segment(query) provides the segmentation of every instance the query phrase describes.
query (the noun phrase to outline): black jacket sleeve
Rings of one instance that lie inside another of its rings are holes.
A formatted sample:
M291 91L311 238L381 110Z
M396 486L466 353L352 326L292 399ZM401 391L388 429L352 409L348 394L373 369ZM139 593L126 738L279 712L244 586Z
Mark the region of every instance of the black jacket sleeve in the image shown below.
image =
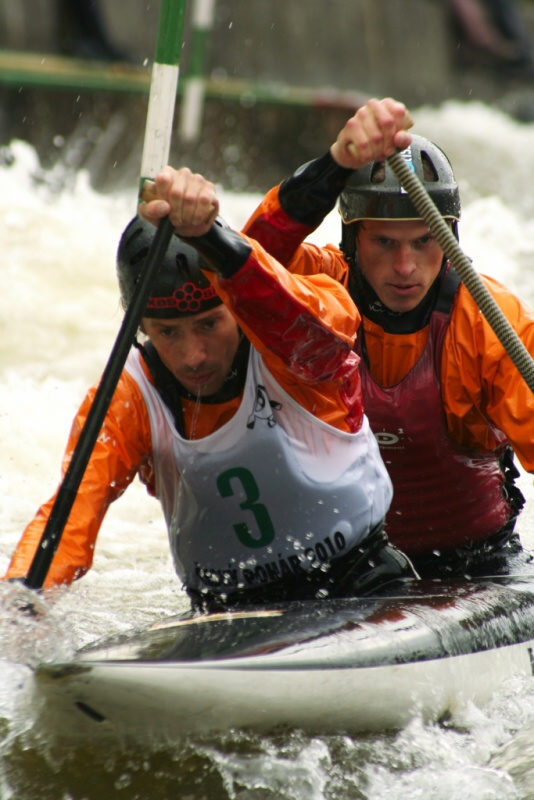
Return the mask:
M281 184L279 191L279 201L284 211L294 220L315 229L335 206L339 196L353 172L353 170L339 166L328 151L324 156L309 162L300 167L295 173Z

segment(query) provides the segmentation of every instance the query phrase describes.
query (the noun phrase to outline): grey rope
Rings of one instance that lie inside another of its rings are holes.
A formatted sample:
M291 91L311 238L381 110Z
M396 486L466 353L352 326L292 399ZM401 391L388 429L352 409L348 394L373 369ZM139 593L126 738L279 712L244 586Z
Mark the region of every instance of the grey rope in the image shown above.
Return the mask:
M415 207L470 293L526 383L534 394L534 361L526 348L466 256L461 249L454 235L418 178L397 152L387 159L389 164Z

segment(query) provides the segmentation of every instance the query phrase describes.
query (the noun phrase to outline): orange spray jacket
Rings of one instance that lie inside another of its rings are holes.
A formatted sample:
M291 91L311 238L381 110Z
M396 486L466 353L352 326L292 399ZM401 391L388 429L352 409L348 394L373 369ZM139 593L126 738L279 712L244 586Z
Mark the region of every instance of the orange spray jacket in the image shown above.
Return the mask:
M291 275L256 243L241 236L241 251L244 243L248 257L229 278L217 278L209 274L222 298L278 383L302 406L318 418L343 431L354 432L360 429L363 417L357 357L352 351L359 315L347 293L338 283L323 274L305 278ZM151 494L155 493L150 420L138 383L125 370L121 376L45 583L45 587L70 582L86 573L92 563L96 538L108 507L139 476ZM183 403L185 434L189 435L193 414L195 422L195 438L200 438L220 428L235 413L240 401L239 397L228 402L203 404ZM7 578L24 577L28 570L53 506L55 496L42 506L24 532L8 569ZM96 391L94 386L84 400L73 424L62 466L65 473Z
M534 397L464 285L460 284L439 330L439 347L433 350L431 367L427 369L429 391L415 391L413 378L429 345L430 324L410 334L388 332L362 314L357 349L359 353L363 337L369 374L363 385L365 407L371 423L379 421L378 438L382 435L381 452L394 482L394 499L387 518L387 533L397 546L413 555L439 548L454 548L471 541L487 538L498 531L510 510L501 490L502 476L488 485L482 478L484 470L494 470L504 443L508 441L527 471L534 472ZM341 251L332 245L321 247L303 242L335 204L350 172L336 166L329 155L305 166L278 187L271 190L243 229L261 243L294 274L327 274L344 284L349 284L349 268ZM530 353L534 353L534 314L495 279L481 278ZM408 472L400 452L406 449L391 440L404 437L405 430L396 410L413 419L434 413L435 436L430 436L427 427L414 432L408 444L414 455ZM454 492L445 482L431 481L432 495L424 495L429 469L438 474L462 460L471 462ZM472 501L467 517L463 500L471 490L470 500L480 500L480 517L476 531L470 524L476 519ZM426 503L426 516L405 512L416 503ZM432 392L432 372L437 372L438 394ZM441 437L440 426L445 430L447 442Z

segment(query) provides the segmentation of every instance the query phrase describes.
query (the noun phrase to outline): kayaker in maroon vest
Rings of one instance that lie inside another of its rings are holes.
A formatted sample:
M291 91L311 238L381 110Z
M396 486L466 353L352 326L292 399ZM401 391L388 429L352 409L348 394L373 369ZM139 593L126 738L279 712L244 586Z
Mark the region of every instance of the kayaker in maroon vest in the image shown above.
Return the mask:
M467 290L448 263L442 251L383 157L383 142L396 129L396 143L457 237L461 206L458 188L449 160L438 146L415 134L406 148L406 130L412 123L404 105L389 99L368 101L348 122L327 154L301 167L294 175L270 191L243 230L262 244L292 272L303 274L328 273L348 287L362 317L355 348L361 357L362 385L366 410L394 484L394 499L386 520L390 540L407 553L422 576L507 572L530 560L513 528L525 500L513 481L519 474L513 462L514 450L526 471L534 472L534 397ZM495 279L481 278L528 349L534 354L534 314ZM303 241L337 204L343 221L341 246L318 247Z

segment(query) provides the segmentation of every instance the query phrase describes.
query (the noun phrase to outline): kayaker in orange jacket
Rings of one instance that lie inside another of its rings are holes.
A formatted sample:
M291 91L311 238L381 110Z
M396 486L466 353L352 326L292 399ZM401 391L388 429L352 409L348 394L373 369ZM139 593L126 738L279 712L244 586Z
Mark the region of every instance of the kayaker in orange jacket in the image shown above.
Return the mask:
M156 280L140 325L145 338L130 353L45 582L45 587L67 583L82 576L91 566L98 532L108 506L124 492L137 473L162 504L176 570L194 604L205 609L296 598L364 594L398 577L415 575L407 559L389 544L383 532L383 520L391 499L391 483L362 408L358 362L352 350L358 314L344 287L327 276L293 277L254 241L216 221L218 203L213 184L187 170L164 169L155 182L156 197L140 207L141 213L153 223L168 213L176 231ZM123 305L128 305L156 228L137 216L124 231L118 251L118 275ZM12 559L6 578L15 579L26 575L51 511L53 497L27 527ZM85 399L73 426L62 467L66 470L95 393L94 387Z
M374 153L402 123L408 112L403 104L388 98L369 101L347 122L327 154L299 168L295 174L270 191L243 229L294 274L328 274L347 286L361 316L355 350L362 357L361 372L365 407L395 488L386 528L391 541L408 554L421 576L506 572L531 557L523 551L514 527L524 500L514 481L518 474L512 459L515 452L526 471L534 472L534 397L467 290L447 262L441 249L386 162ZM431 141L415 135L404 155L457 237L460 203L458 187L446 155ZM482 275L484 283L528 349L534 355L534 313L500 283ZM342 220L341 245L320 247L303 241L335 206L338 199Z

